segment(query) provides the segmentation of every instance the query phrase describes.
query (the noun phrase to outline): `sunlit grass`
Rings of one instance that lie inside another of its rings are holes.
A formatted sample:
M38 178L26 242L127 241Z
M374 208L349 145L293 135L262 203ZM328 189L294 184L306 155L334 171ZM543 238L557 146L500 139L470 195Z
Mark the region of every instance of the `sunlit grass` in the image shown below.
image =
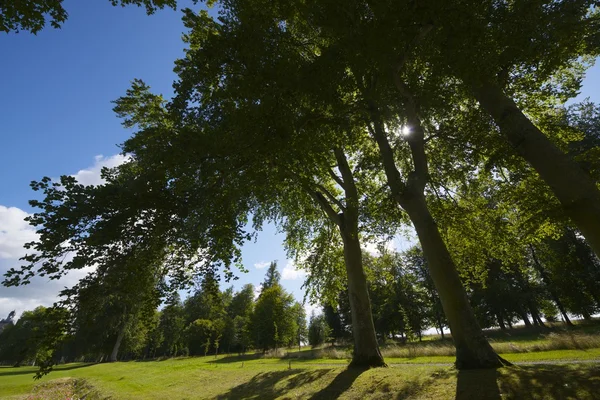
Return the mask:
M291 369L274 359L263 360L263 364L244 362L244 367L236 363L215 363L212 357L198 357L145 362L130 362L90 365L72 364L60 366L49 376L42 379L43 391L34 390L51 398L53 384L58 394L70 382L86 389L88 394L91 387L99 394L88 399L198 399L205 398L228 399L409 399L499 399L503 398L524 399L594 399L600 391L600 367L593 365L551 365L514 367L491 370L459 372L449 367L418 365L402 365L364 371L343 367L315 365L309 362L301 363ZM24 399L37 383L32 380L33 367L0 368L0 399Z

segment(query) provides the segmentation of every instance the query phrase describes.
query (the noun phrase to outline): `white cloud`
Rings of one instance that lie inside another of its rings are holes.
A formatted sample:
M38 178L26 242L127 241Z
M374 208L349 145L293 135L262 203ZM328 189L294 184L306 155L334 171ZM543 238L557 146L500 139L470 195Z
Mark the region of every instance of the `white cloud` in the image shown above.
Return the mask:
M270 265L270 263L269 262L261 261L262 262L255 263L254 266L257 269L263 269Z
M58 280L51 280L46 277L34 277L28 285L16 287L5 287L0 284L0 319L6 317L10 311L15 310L19 316L23 311L32 309L40 305L49 306L58 300L58 293L66 287L71 287L88 273L94 270L93 266L76 271L72 271ZM7 207L0 204L0 281L4 280L4 274L11 268L19 269L23 262L18 260L28 252L23 246L28 242L35 241L38 237L35 229L24 220L30 214L16 207ZM80 183L88 185L96 185L104 183L100 175L102 167L115 167L129 160L128 156L118 154L108 157L100 155L95 157L93 165L86 169L81 170L73 175Z
M13 207L7 207L0 205L0 259L17 259L25 255L26 251L22 246L26 243L34 240L38 237L34 229L24 220L29 214L19 208Z
M100 155L95 156L95 161L93 165L88 168L79 171L73 175L77 180L80 183L84 185L99 185L104 183L104 179L101 178L101 169L104 167L113 168L122 164L130 160L130 156L125 156L121 154L115 154L115 155L107 157Z
M377 256L381 254L380 247L383 244L379 242L365 242L362 246L363 251L367 252L373 256ZM396 250L396 246L393 239L385 242L383 246L386 251L392 251Z
M59 280L49 280L48 278L34 277L28 285L16 287L5 287L0 285L0 319L6 317L10 311L15 310L18 317L24 310L31 310L40 305L49 306L58 300L58 293L66 287L71 287L89 272L93 271L93 266L77 271L72 271ZM11 268L19 269L23 262L18 260L28 251L22 246L28 242L36 240L38 236L34 229L23 219L30 214L16 207L7 207L0 205L0 282L4 279L3 275Z
M317 304L313 304L305 303L304 305L304 309L306 313L307 319L307 323L308 323L313 312L314 312L315 316L322 314L322 308L321 306Z
M283 268L282 273L282 279L285 280L294 280L305 277L306 275L306 271L302 269L299 269L293 261L288 261L285 267Z

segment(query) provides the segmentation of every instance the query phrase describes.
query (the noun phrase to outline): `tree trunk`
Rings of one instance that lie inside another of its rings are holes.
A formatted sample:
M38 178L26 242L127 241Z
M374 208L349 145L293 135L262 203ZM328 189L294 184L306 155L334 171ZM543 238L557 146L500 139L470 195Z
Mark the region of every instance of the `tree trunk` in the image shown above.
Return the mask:
M117 336L117 338L113 347L109 361L112 362L116 362L118 357L118 352L123 338L125 333L126 324L127 323L123 322L121 327Z
M499 127L501 132L509 141L518 153L538 172L540 176L549 186L560 202L565 213L574 222L598 257L600 257L600 193L593 179L573 160L558 148L524 115L513 100L507 96L499 86L488 82L473 86L474 95L481 105L492 117Z
M508 363L497 355L484 336L470 305L453 261L440 234L437 226L427 207L424 194L412 196L408 201L404 201L402 205L407 212L415 228L431 273L432 279L437 289L444 312L447 318L456 349L456 367L459 369L496 368Z
M496 313L496 316L498 324L501 330L504 331L506 330L506 327L503 320L501 315L498 313Z
M530 244L529 246L535 266L541 276L542 280L546 286L550 294L550 296L555 303L563 317L565 324L569 326L573 326L573 325L568 316L566 310L563 305L559 298L558 293L554 290L551 279L544 268L539 261L536 255L534 247Z
M412 132L407 138L411 151L414 167L405 184L395 163L394 152L389 143L378 109L375 104L370 103L373 125L370 129L377 143L389 187L395 200L407 212L416 231L434 284L436 288L453 337L456 349L456 365L457 369L495 368L509 363L498 356L487 341L476 320L459 277L456 267L440 234L436 223L430 213L424 197L424 190L428 180L428 167L423 128L418 117L413 99L407 94L407 104L408 121L412 128ZM396 83L401 93L408 94L398 79Z
M526 327L531 327L532 325L531 321L530 321L526 312L521 308L519 310L519 314L521 317Z
M351 367L380 367L386 365L379 349L375 331L366 277L363 267L362 260L362 253L357 232L348 232L349 229L342 226L340 229L342 235L344 246L344 257L348 280L348 292L351 311L354 346L354 350L352 360L350 364Z
M366 277L364 270L358 229L359 217L359 195L351 168L344 152L341 148L334 148L334 154L338 164L338 169L341 175L336 180L343 189L345 194L345 207L335 202L331 203L331 193L327 199L323 193L324 188L319 188L320 193L307 187L308 192L319 204L330 220L337 225L343 242L344 257L348 283L348 291L351 314L354 344L354 352L350 367L378 367L386 365L380 352L375 331ZM334 204L338 206L339 210L333 208Z

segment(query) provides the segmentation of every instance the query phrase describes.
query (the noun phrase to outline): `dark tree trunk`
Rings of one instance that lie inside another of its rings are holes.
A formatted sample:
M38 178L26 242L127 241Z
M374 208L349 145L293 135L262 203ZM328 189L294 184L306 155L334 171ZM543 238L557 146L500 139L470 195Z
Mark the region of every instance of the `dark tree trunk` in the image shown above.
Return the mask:
M347 274L349 303L350 305L354 344L353 358L350 364L351 367L377 367L386 366L379 349L373 320L366 276L364 272L358 225L359 221L359 195L350 166L342 149L336 147L334 151L341 177L335 179L344 190L346 200L344 207L337 204L341 211L334 210L331 200L333 196L321 187L319 191L307 188L308 192L320 205L331 221L337 225L343 242L344 259Z
M404 201L402 206L408 213L416 231L429 267L432 279L438 291L442 307L449 323L450 329L456 348L456 367L460 369L493 368L503 366L505 361L497 355L484 336L482 331L477 322L454 264L443 240L436 224L427 207L423 194L414 197L409 201Z
M590 314L587 310L583 309L582 311L582 315L584 319L584 320L589 321L591 321L592 318Z
M527 327L531 327L532 325L531 321L529 319L527 314L523 309L519 309L519 314L524 322L525 326Z
M447 318L456 349L456 365L457 369L496 368L508 363L497 355L484 336L476 320L455 265L441 236L438 227L427 206L424 193L428 178L428 166L423 129L413 100L400 80L395 80L399 90L406 98L408 123L412 126L412 132L407 138L410 148L414 166L405 183L396 167L394 153L388 141L377 107L373 104L370 105L373 119L372 133L377 143L382 160L388 184L394 198L407 213L417 233L434 284L437 290L443 310Z
M577 226L596 254L600 257L600 193L593 179L573 160L554 145L521 111L513 100L507 96L499 86L489 83L483 83L473 86L474 95L481 105L492 117L499 127L501 132L508 140L519 154L538 172L540 176L549 186L560 202L564 211Z
M497 321L501 330L504 331L506 330L506 326L505 325L502 317L501 314L497 313L496 314Z
M552 280L538 259L533 245L529 245L535 267L541 275L542 280L546 286L550 294L550 296L555 303L563 317L565 324L569 326L573 326L573 325L568 316L566 310L561 302L557 292L554 289L552 282Z
M344 257L348 280L348 292L351 310L354 345L354 351L352 360L350 365L354 367L371 367L386 366L379 349L373 319L366 277L363 267L362 260L362 253L357 231L348 233L349 227L343 226L339 228L342 234L344 246Z
M110 357L109 361L112 362L116 362L118 358L118 352L123 338L125 333L126 324L124 321L118 333L117 338L113 347Z

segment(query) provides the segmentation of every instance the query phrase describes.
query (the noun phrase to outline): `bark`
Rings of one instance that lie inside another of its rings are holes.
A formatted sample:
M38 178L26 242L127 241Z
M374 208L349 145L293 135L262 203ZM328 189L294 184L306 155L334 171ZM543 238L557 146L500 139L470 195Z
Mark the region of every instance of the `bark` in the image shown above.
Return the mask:
M113 347L109 361L112 362L116 362L118 358L118 352L123 338L125 333L126 324L123 322L121 327L118 333L117 338Z
M343 242L344 257L347 275L349 300L351 312L354 346L353 358L350 364L351 367L381 367L386 365L379 349L372 314L366 276L364 270L358 230L359 204L359 196L352 172L345 155L341 149L337 148L334 151L341 177L336 180L344 190L345 198L345 205L335 199L326 190L319 186L319 191L308 189L309 194L318 202L331 221L337 225ZM334 211L333 204L339 208L340 212Z
M373 367L386 366L379 349L377 341L371 309L371 305L368 291L367 282L362 263L362 254L359 241L356 235L343 231L344 255L348 280L348 292L351 310L354 345L353 357L350 366L355 367Z
M425 150L424 132L416 111L416 105L406 89L399 80L395 80L399 90L407 99L408 121L413 131L407 138L413 159L414 169L409 175L405 184L396 166L393 151L388 140L376 107L371 103L373 122L371 130L379 148L388 184L395 200L408 214L416 231L444 312L447 318L456 349L456 368L461 369L494 368L509 364L496 354L486 339L476 320L454 263L441 236L437 225L429 211L424 196L424 191L428 178L428 165Z
M548 185L559 200L566 215L573 221L594 251L596 255L600 256L600 193L593 179L570 157L554 145L521 111L513 100L507 96L499 86L491 83L483 83L472 86L474 95L483 108L490 114L500 129L502 135L506 137L518 153L537 171L540 176Z
M477 322L463 287L456 268L442 239L436 224L428 209L423 194L403 204L404 208L408 213L416 231L430 270L431 276L438 291L443 310L447 318L456 349L456 368L461 369L490 368L500 367L508 363L498 356L488 342Z

